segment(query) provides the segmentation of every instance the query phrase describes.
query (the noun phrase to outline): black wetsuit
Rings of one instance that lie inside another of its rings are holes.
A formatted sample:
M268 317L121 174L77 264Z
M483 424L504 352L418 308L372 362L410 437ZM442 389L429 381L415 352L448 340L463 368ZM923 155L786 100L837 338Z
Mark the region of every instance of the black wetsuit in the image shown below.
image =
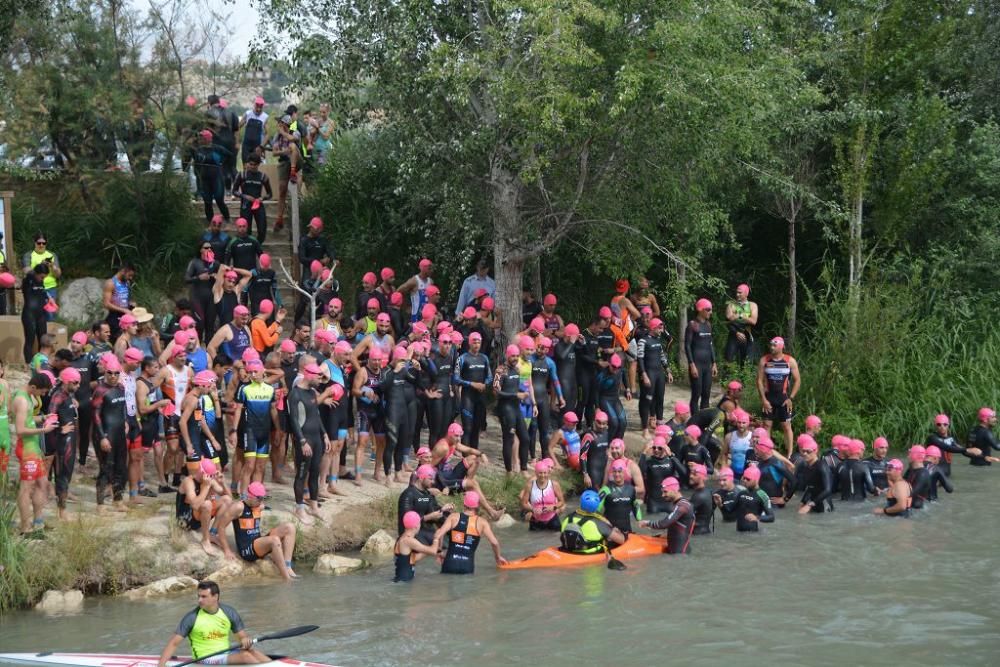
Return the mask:
M721 501L719 508L724 522L728 523L736 521L737 517L736 511L739 495L744 488L740 484L735 484L733 489L727 490L721 488L713 490L713 495L719 496Z
M692 411L709 407L712 382L712 367L716 361L711 322L701 322L696 319L690 321L685 330L684 347L689 364L695 364L699 377L690 379L691 386L690 405Z
M33 354L35 342L41 343L41 337L47 333L47 314L44 309L48 299L48 294L44 287L43 277L38 275L31 271L22 280L21 287L23 298L23 304L21 312L21 320L24 340L23 353L25 364L30 363Z
M226 251L226 263L235 267L249 271L256 269L258 258L264 252L260 243L254 236L247 235L242 237L236 236L231 239Z
M711 457L709 451L705 446L698 443L691 444L686 441L677 452L677 458L683 464L682 468L679 472L682 484L686 487L688 486L688 474L691 464L698 463L705 465L709 474L713 474L714 470Z
M275 271L271 269L264 270L260 269L256 269L252 272L252 276L247 286L247 299L252 316L256 316L259 312L261 302L266 299L276 303L276 296L278 288L278 280Z
M575 407L575 411L580 420L585 422L588 427L592 427L597 404L598 393L597 388L598 355L599 351L598 334L593 333L589 327L583 330L575 345L575 353L577 361L576 370L576 382L579 388L579 399Z
M552 422L551 407L549 397L551 388L553 397L561 394L558 378L553 376L549 363L548 357L543 354L535 354L531 360L531 381L538 409L537 417L534 421L529 432L531 457L535 459L536 451L535 447L536 437L540 446L542 458L547 458L549 454L548 442L555 426Z
M383 470L387 476L392 468L398 473L402 471L405 456L413 440L417 410L416 384L420 375L420 367L408 361L398 373L392 368L386 370L381 381L382 390L386 398L386 445L383 451Z
M609 366L598 371L596 382L598 389L598 397L600 408L608 414L608 429L611 439L623 438L627 427L627 420L626 413L621 401L621 392L623 384L623 368L614 370Z
M610 439L608 430L597 433L592 433L590 438L582 437L582 455L586 455L586 470L591 482L591 488L598 489L603 485L608 459Z
M795 479L793 475L783 463L773 456L758 462L760 473L759 487L771 498L783 498L787 500L793 492L795 487Z
M415 378L413 384L415 398L413 404L413 418L409 441L402 441L403 446L409 444L415 453L423 444L421 436L425 422L429 427L430 421L430 409L429 404L431 400L427 395L427 390L433 387L435 380L435 372L427 358L423 357L409 364ZM437 441L431 440L427 446L432 446Z
M54 460L55 485L58 507L64 508L69 487L77 457L77 432L79 428L77 406L73 396L67 392L64 386L60 384L56 390L52 393L48 408L48 413L58 415L58 427L44 436L53 444L49 451L54 451ZM74 424L76 429L68 433L62 433L62 427Z
M600 493L603 504L598 513L602 514L614 527L619 529L623 534L632 533L631 518L634 514L638 520L642 518L637 501L636 488L630 483L625 483L621 486L606 485L601 488Z
M741 487L741 490L737 493L736 506L734 511L736 516L737 530L741 532L758 532L758 523L769 523L775 521L771 503L768 494L760 488L752 489ZM747 514L753 514L757 516L757 521L748 518Z
M445 436L454 414L454 403L452 395L452 384L456 361L456 352L453 346L446 355L439 350L430 355L428 361L432 378L432 387L441 394L440 398L428 399L429 431L429 440L432 445Z
M255 223L257 237L261 244L265 243L267 230L266 213L266 208L263 204L253 211L253 199L271 199L273 195L272 188L268 176L260 170L253 171L245 170L236 175L232 190L234 194L240 198L240 216L246 220Z
M104 491L109 483L112 487L114 501L122 501L127 479L128 455L125 430L126 418L126 401L124 389L120 384L112 387L101 381L97 386L92 397L94 432L99 469L96 486L98 504L103 504ZM112 449L105 453L100 446L100 440L107 437Z
M518 451L520 470L527 470L530 450L528 428L521 414L520 405L520 400L517 395L520 390L520 376L516 366L503 365L498 371L499 388L496 392L497 399L496 414L500 420L502 440L502 452L505 468L509 473L513 468L513 442L516 433L518 441Z
M840 477L840 470L843 465L844 461L835 450L827 449L821 455L821 460L826 463L830 470L832 478L832 491L835 495L840 489L839 485Z
M833 475L827 463L820 458L814 465L808 465L803 458L797 466L797 472L802 473L797 476L800 485L798 490L802 491L802 505L810 502L815 503L810 511L818 513L834 510L832 499L833 489Z
M696 523L695 524L694 534L709 534L714 532L714 513L715 509L712 496L713 492L708 487L704 487L693 492L689 499L694 511Z
M674 554L684 554L689 553L690 537L695 528L696 522L694 510L691 502L687 499L682 497L677 501L673 510L661 520L649 523L649 528L656 530L666 529L668 542L667 553Z
M323 455L325 450L324 427L317 400L318 396L314 389L292 385L287 397L289 418L293 439L296 473L293 484L293 489L296 503L300 505L304 504L304 491L307 484L311 501L319 501L319 479ZM311 454L307 456L303 452L303 447L306 443L311 449Z
M429 546L432 542L435 530L434 526L426 522L424 518L426 515L440 510L438 503L430 491L423 490L411 484L401 493L398 499L397 510L398 534L402 535L404 531L403 516L409 511L415 511L420 515L422 523L416 537L422 543Z
M661 423L663 419L663 411L664 395L667 376L666 372L667 362L663 340L658 336L647 333L642 337L636 337L637 347L637 363L640 382L639 412L641 425L645 429L649 421L650 416L655 416L657 423ZM650 382L647 386L642 378L643 374L649 377Z
M709 407L695 411L685 425L696 425L703 431L699 439L699 444L703 445L708 451L712 461L717 461L721 453L721 443L716 436L716 432L725 422L725 413L717 407ZM749 448L746 453L745 462L748 463L755 460L754 448ZM712 472L711 465L708 472Z
M911 509L921 509L929 498L932 484L930 471L925 467L915 468L911 467L904 473L904 478L911 486Z
M463 430L462 442L466 445L478 449L479 445L480 424L485 421L486 405L485 391L480 392L470 386L474 382L489 385L491 372L489 358L481 352L477 354L467 352L460 355L455 365L453 383L461 387L460 407Z
M925 463L924 466L931 477L931 485L930 492L926 499L933 501L938 500L938 485L948 493L950 493L955 490L955 486L944 472L944 469L941 464Z
M1000 443L993 431L989 426L978 425L970 431L968 438L968 447L973 448L978 448L982 451L980 456L969 456L971 465L976 466L989 466L993 464L985 458L991 456L993 451L1000 451Z
M862 460L868 468L875 489L881 491L889 488L889 484L886 471L887 459L877 459L872 456Z
M942 437L935 433L931 433L926 440L926 446L936 445L942 452L942 456L940 460L939 467L945 476L951 476L951 464L956 453L967 457L966 448L959 444L952 436Z
M673 455L660 457L641 455L638 464L643 478L646 491L645 500L647 513L671 512L674 504L662 495L662 481L670 476L679 479L684 470L683 464Z
M97 368L93 357L87 353L83 353L70 363L70 367L74 368L80 373L81 379L80 385L76 393L78 404L78 418L77 437L78 459L81 466L85 465L91 442L92 419L92 396L93 390L91 383L97 375Z
M869 466L864 462L858 459L848 459L842 462L838 475L839 479L839 487L842 501L864 501L868 495L875 495L875 488Z
M561 414L574 410L578 400L577 369L576 345L560 339L556 344L554 350L554 360L556 364L558 378L561 385L564 398L566 403L565 407L561 410Z

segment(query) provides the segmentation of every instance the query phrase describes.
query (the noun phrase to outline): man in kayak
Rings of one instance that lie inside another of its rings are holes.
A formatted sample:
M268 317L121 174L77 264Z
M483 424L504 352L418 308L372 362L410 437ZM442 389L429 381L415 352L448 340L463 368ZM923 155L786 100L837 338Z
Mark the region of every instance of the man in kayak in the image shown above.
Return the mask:
M267 663L271 661L269 657L253 647L253 639L246 633L242 619L234 608L219 602L220 590L216 581L204 580L197 585L198 606L184 616L160 656L158 667L165 667L183 641L187 639L190 643L193 657L209 656L230 647L230 635L235 635L239 640L240 648L201 660L201 664L223 665Z
M598 513L601 499L597 491L589 489L580 496L580 509L567 516L562 520L560 539L562 551L579 554L593 554L607 550L609 546L623 544L626 538L623 533L609 523L607 519Z

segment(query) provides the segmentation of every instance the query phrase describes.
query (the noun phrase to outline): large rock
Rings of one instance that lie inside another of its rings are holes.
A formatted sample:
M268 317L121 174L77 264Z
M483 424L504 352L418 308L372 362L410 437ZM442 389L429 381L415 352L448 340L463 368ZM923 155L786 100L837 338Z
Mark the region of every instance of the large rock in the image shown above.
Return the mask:
M280 574L269 557L252 563L248 563L242 560L226 561L222 567L209 575L205 578L217 582L230 581L236 579L242 579L266 577L280 577Z
M322 574L340 575L365 568L367 564L364 560L345 557L334 554L324 554L319 557L314 568L314 572Z
M89 323L102 318L105 313L103 306L103 282L96 278L89 277L72 281L59 288L59 317L63 320L78 323Z
M195 588L198 582L196 579L186 576L173 576L164 579L158 580L144 586L126 592L125 596L130 599L135 600L161 596L189 590Z
M503 513L501 517L494 522L495 527L504 529L512 527L517 524L511 515L507 513Z
M395 543L395 538L385 530L381 529L371 535L366 541L361 551L368 554L387 554L393 551Z
M60 613L81 611L84 597L82 592L78 590L61 591L53 590L49 590L44 593L40 602L36 605L35 609L49 613Z

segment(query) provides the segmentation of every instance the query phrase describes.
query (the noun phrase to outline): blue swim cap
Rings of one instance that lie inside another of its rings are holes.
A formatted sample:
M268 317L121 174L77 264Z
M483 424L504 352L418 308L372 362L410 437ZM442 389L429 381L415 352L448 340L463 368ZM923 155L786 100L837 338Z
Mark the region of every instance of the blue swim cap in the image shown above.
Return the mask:
M584 492L581 496L581 510L591 513L596 512L600 504L601 500L599 494L591 489Z

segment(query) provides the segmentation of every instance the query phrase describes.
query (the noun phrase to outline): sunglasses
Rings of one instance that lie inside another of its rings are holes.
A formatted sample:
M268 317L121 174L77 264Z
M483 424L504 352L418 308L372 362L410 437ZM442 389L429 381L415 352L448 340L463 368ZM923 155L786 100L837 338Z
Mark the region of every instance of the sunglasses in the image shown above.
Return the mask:
M120 371L107 371L106 374L109 375L114 376L118 376L121 374Z
M34 242L37 245L45 246L47 245L47 241L42 240Z

